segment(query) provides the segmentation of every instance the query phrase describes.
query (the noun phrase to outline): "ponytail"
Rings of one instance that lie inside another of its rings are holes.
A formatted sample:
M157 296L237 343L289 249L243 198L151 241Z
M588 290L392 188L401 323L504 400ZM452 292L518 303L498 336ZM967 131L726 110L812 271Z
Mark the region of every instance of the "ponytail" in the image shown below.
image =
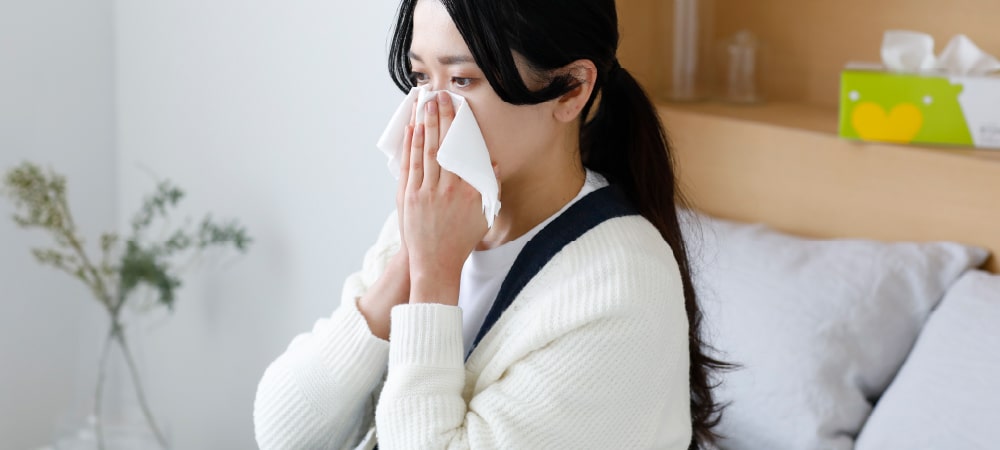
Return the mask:
M531 105L553 100L577 88L582 81L560 69L579 59L589 59L599 68L595 88L581 115L585 122L595 104L597 108L591 121L581 124L581 157L585 166L604 175L610 182L621 187L643 216L654 225L671 248L680 270L689 326L691 417L693 425L692 449L703 448L717 440L712 428L719 422L722 407L714 402L710 374L733 366L707 356L700 332L701 316L691 278L689 264L675 206L682 198L677 191L667 138L653 105L639 84L614 58L619 42L617 13L614 0L575 0L571 2L542 2L531 0L507 0L495 2L468 0L441 0L491 87L504 102L515 105ZM389 72L396 85L405 93L414 86L408 52L412 41L413 13L417 0L401 0L389 56ZM515 51L526 60L526 67L536 79L548 79L545 87L534 91L526 85L514 57Z
M689 333L691 416L693 428L693 438L689 449L700 449L716 442L718 435L711 430L720 422L722 406L715 402L712 391L714 386L710 378L713 371L731 369L731 365L710 357L705 353L709 346L702 340L701 329L702 315L697 302L685 245L680 229L675 202L684 203L678 190L668 139L654 106L646 93L634 78L614 60L604 77L599 77L597 83L600 87L600 99L592 98L583 111L582 118L587 118L596 99L597 109L592 119L581 127L581 154L585 166L604 175L610 183L620 186L642 215L654 225L671 248L680 270L689 326Z

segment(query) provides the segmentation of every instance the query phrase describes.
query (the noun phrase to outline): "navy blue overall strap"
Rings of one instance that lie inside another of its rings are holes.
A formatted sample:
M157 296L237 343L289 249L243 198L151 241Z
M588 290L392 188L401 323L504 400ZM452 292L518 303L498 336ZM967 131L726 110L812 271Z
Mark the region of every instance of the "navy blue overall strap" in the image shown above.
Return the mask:
M603 222L614 218L639 214L619 187L612 185L593 191L575 203L546 226L528 242L518 255L503 282L496 298L481 327L472 347L474 349L529 282L549 261L567 245Z

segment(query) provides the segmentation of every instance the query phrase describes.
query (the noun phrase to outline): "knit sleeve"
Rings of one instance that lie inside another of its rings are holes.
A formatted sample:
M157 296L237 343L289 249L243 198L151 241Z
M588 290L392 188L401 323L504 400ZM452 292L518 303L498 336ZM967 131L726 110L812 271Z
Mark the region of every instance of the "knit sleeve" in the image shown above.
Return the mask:
M678 286L649 278L635 288L623 290L619 298L596 298L571 287L560 292L576 292L580 297L564 304L575 304L575 313L560 314L558 309L550 316L536 318L539 328L560 329L554 339L533 339L540 334L525 326L502 336L504 340L534 340L525 352L505 367L488 369L503 374L487 386L466 386L462 347L461 312L457 307L433 304L396 306L392 312L392 331L387 380L377 406L376 423L381 450L418 449L532 449L687 448L691 434L688 376L687 322ZM593 307L594 314L579 313Z
M317 320L310 331L296 336L283 354L270 364L259 383L254 404L255 438L260 449L344 449L356 446L374 420L374 404L386 370L390 343L373 335L356 304L356 299L362 296L383 271L387 262L398 249L397 219L394 213L386 222L377 242L366 254L362 270L349 276L345 283L340 306L328 317Z

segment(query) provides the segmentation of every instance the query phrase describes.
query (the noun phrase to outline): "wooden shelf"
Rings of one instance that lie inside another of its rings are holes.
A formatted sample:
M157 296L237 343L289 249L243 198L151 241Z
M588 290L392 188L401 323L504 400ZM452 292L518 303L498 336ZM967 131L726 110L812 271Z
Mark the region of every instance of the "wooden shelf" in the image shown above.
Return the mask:
M777 102L752 105L735 105L713 102L700 103L659 103L658 107L666 117L681 115L698 115L717 122L717 126L723 127L734 121L747 122L775 128L777 133L818 133L839 141L843 148L887 147L900 151L932 152L943 157L976 158L1000 164L1000 150L978 149L962 147L912 145L901 145L886 143L854 141L838 138L838 113L836 109L826 107L786 102ZM667 123L668 132L671 126Z
M829 134L837 134L837 112L828 108L785 102L748 105L737 105L709 102L702 103L658 103L659 108L678 113L698 114L717 117L721 119L730 119L754 122L766 125L787 128L791 131L798 130Z
M978 245L1000 253L1000 152L910 146L842 140L836 134L836 114L829 109L797 104L774 104L744 107L715 104L658 104L658 108L671 139L680 187L695 208L715 216L747 222L762 222L789 233L820 238L862 238L899 241L955 241ZM1000 261L995 257L986 267L1000 273Z

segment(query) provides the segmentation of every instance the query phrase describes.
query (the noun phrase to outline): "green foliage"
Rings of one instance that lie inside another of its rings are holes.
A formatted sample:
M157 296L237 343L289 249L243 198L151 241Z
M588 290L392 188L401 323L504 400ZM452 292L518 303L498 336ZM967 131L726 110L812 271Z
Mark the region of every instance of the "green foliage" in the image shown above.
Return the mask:
M135 241L129 240L121 265L121 283L122 295L125 297L137 287L143 283L153 287L158 291L159 295L158 301L172 310L174 299L174 290L182 285L180 280L169 274L169 267L160 256L164 253L159 253L152 249L143 249Z
M137 234L149 226L153 219L158 215L165 218L168 214L167 207L175 207L179 201L183 198L184 194L181 190L171 185L169 181L162 181L157 186L157 190L153 195L146 198L140 210L135 216L132 222L132 226L133 234Z
M137 288L144 285L156 291L158 304L173 310L177 290L182 284L178 270L171 261L181 254L231 246L241 253L245 253L252 242L245 229L235 221L218 224L208 215L200 222L200 226L192 230L180 228L166 234L167 238L160 241L150 241L146 239L147 232L157 219L167 219L171 209L175 209L184 196L184 192L169 181L159 181L153 194L146 197L131 222L131 235L125 239L124 249L118 251L123 239L115 232L102 233L99 242L101 258L97 260L89 258L83 247L83 240L78 234L67 203L65 178L50 169L46 172L35 164L25 162L6 173L0 193L10 198L16 209L13 219L21 228L45 230L52 235L56 243L56 249L31 249L39 263L57 268L83 281L112 316L112 324L118 324L118 315L126 301Z
M18 168L12 170L5 174L2 192L12 199L17 210L13 217L14 222L25 228L41 228L49 230L56 234L57 241L64 243L64 239L72 233L74 227L65 200L66 185L65 178L49 170L47 175L36 165L25 163Z

